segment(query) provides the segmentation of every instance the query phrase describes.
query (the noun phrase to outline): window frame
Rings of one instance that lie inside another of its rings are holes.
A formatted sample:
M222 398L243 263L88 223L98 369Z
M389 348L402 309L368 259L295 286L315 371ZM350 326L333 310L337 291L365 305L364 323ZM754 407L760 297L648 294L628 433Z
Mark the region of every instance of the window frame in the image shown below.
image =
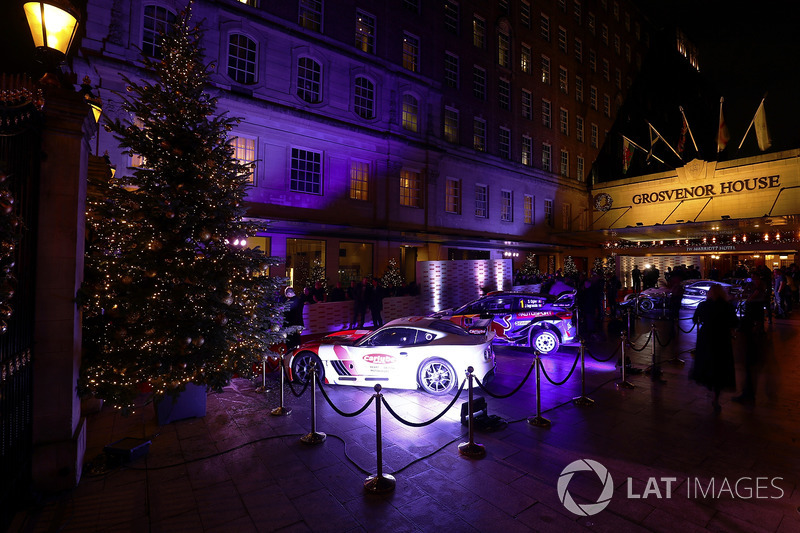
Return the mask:
M324 195L324 152L297 146L290 146L290 160L289 190L294 193L311 194L320 196ZM318 169L305 169L296 164L296 162L305 162L318 167ZM318 156L316 161L305 158L301 159L299 156L301 152ZM318 178L316 179L306 179L298 175L301 173L310 173ZM311 184L311 190L305 187L306 191L294 184Z

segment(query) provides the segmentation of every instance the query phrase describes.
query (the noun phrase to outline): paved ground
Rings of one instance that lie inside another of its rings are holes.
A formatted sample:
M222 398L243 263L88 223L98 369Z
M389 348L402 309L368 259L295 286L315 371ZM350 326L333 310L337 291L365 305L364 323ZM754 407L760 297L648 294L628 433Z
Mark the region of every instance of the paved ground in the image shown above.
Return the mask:
M268 375L269 392L255 392L260 381L237 380L221 394L209 395L207 416L158 426L150 406L125 419L108 409L89 417L88 467L79 486L17 516L12 531L118 532L385 531L559 531L655 531L800 532L800 320L776 320L769 332L755 407L731 402L732 393L724 394L722 412L714 414L707 391L687 380L695 331L672 338L667 323L640 318L630 355L636 368L645 369L651 361L650 324L656 323L663 381L653 381L647 373L628 376L634 389L618 389L619 369L615 367L620 341L595 341L587 344L586 390L594 405L579 408L570 400L581 394L579 369L560 387L541 380L541 414L553 423L546 429L526 422L537 413L533 375L517 393L506 399L487 398L488 411L509 423L499 432L475 432L475 441L485 445L486 457L475 460L459 455L458 444L469 440L459 418L463 397L439 420L422 428L404 425L382 410L383 473L396 477L396 490L382 495L364 491L364 479L377 472L375 403L357 417L338 415L318 392L316 430L328 434L323 444L304 444L299 438L311 431L311 398L285 395L291 416L269 416L279 402L275 375ZM435 398L416 391L383 390L384 397L397 414L410 421L429 421L446 407L450 398ZM497 377L488 387L495 394L508 394L519 384L531 367L531 357L526 351L499 348ZM104 445L125 437L147 438L153 441L146 456L109 470L101 454ZM354 412L374 394L370 388L326 387L331 400L341 411ZM568 347L543 359L544 368L555 381L564 379L576 359L576 349ZM568 465L587 458L600 476L588 470L562 474ZM581 517L567 509L594 511L605 502L608 506L595 514ZM669 361L685 357L685 366Z

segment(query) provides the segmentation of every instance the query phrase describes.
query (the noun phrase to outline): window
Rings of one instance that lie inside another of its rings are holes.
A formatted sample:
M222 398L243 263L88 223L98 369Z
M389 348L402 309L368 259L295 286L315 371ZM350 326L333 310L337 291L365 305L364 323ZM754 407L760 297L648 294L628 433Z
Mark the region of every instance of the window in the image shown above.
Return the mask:
M551 102L543 99L542 102L542 124L544 127L551 128Z
M568 12L567 11L567 5L566 0L558 0L558 9L564 13Z
M564 94L568 94L568 71L566 67L561 66L559 69L559 88L560 92Z
M543 55L541 58L541 74L542 82L549 85L550 83L550 59L546 56Z
M613 15L616 21L619 21L620 15L619 7L619 3L615 1L614 0L612 9Z
M631 48L629 44L626 44L625 47L625 58L628 63L632 62L631 61Z
M476 16L473 19L473 42L474 46L481 49L485 49L486 45L486 24L484 20Z
M598 92L596 87L591 85L590 90L590 107L595 110L599 109L598 108Z
M474 149L482 152L486 150L486 122L482 119L478 118L474 118L473 123L473 147Z
M304 28L317 32L322 32L322 16L323 4L322 0L299 0L299 24Z
M422 190L420 173L406 170L402 170L400 174L400 205L409 207L422 208L422 198L421 194Z
M558 44L559 50L563 53L568 53L568 36L566 28L560 26L558 29Z
M596 19L594 14L590 12L588 15L588 26L590 33L594 36L596 33Z
M498 11L501 16L507 16L509 13L509 1L507 0L498 0L497 4L498 6Z
M456 55L446 51L445 58L445 73L444 77L446 85L453 88L458 88L459 84L459 57Z
M508 222L513 222L513 192L508 190L501 190L501 221Z
M568 124L569 120L569 115L568 110L564 108L560 108L559 113L559 130L561 134L568 135L569 133L569 128Z
M641 28L639 22L635 22L634 25L634 34L637 41L641 40Z
M552 168L552 146L546 143L542 145L542 170L550 172Z
M614 49L616 54L619 55L621 54L621 41L619 35L615 34L613 40Z
M511 159L511 133L509 129L500 127L499 131L498 140L499 156L506 159Z
M579 76L575 76L575 91L576 101L580 102L584 102L584 87L583 78Z
M508 35L502 32L498 32L498 64L503 67L508 68L510 67L510 40Z
M248 166L249 170L247 176L247 181L252 184L254 181L256 166L256 158L255 139L239 136L231 138L231 144L234 150L234 156L242 164Z
M544 214L545 222L548 226L552 227L554 224L553 201L552 199L544 199Z
M631 27L631 19L630 15L631 14L626 11L624 14L624 24L626 31L630 31Z
M142 51L147 56L160 59L162 57L161 46L161 35L167 33L172 25L175 21L175 14L160 6L148 5L144 9L142 40Z
M418 100L412 95L404 93L402 101L402 125L404 129L413 132L419 132L418 115Z
M256 61L256 43L245 35L239 34L232 34L229 36L228 55L228 76L235 81L242 84L250 84L255 83Z
M603 79L607 81L610 81L610 67L609 60L604 58L602 61L602 71Z
M351 161L350 170L350 188L349 195L350 199L356 200L369 201L369 186L370 166L368 162L355 161Z
M576 137L577 141L582 143L585 142L584 133L585 127L584 122L584 118L580 116L576 116Z
M572 230L572 221L571 208L571 204L566 203L562 205L562 219L563 229L568 231Z
M461 180L448 177L446 182L445 212L461 215Z
M452 33L458 35L459 33L459 6L457 3L450 1L445 1L444 6L445 28Z
M531 9L530 2L526 0L522 0L520 4L520 19L523 26L527 28L531 28Z
M322 194L322 173L321 152L319 152L296 148L292 148L291 167L290 190L294 192L298 192L316 194Z
M532 67L532 55L530 46L526 44L521 44L520 63L520 67L522 72L530 74Z
M479 218L488 218L489 214L488 211L488 186L484 185L476 185L475 190L475 216Z
M574 42L574 52L575 58L578 63L583 63L583 52L582 39L576 38Z
M368 79L364 77L356 77L355 82L354 108L357 115L365 119L371 119L375 118L375 95L374 84Z
M609 41L609 29L607 25L608 24L603 23L601 26L601 39L603 43L603 44L608 45Z
M522 117L531 121L532 117L532 94L530 91L523 89L522 92L521 104L522 110Z
M543 40L550 42L550 20L548 16L542 13L540 21L540 34Z
M444 114L444 136L446 141L453 143L458 143L459 139L459 111L452 108L446 107Z
M419 72L419 39L404 31L403 46L403 67L412 72Z
M534 197L530 195L525 195L523 204L524 208L524 224L533 224L535 215L534 206Z
M569 177L569 155L567 150L562 149L560 153L561 156L560 161L560 175L564 177Z
M592 122L591 127L591 147L594 148L598 148L599 144L599 134L598 125Z
M580 26L582 23L582 6L580 1L575 0L573 8L573 17L576 25Z
M621 89L622 87L622 75L620 69L616 68L618 69L615 69L615 77L614 82L617 89Z
M498 80L498 103L501 109L510 110L511 108L510 100L511 90L510 82L507 80L502 78Z
M412 12L417 13L419 12L419 5L418 0L403 0L403 4L406 9Z
M589 63L590 71L592 72L596 72L597 70L597 56L595 50L591 49L590 48L589 55Z
M375 33L376 21L374 16L357 9L356 16L355 47L360 50L367 53L374 54L375 40Z
M610 117L611 115L611 110L610 97L608 94L604 94L603 97L603 112L606 117Z
M297 95L303 100L309 103L317 103L321 102L321 65L309 57L301 57L298 62L297 85Z
M477 66L473 66L473 92L474 96L480 100L485 100L486 96L486 74L485 70Z
M586 180L584 175L585 169L585 164L583 156L578 155L576 159L576 165L577 179L582 182ZM583 226L582 230L586 228Z
M532 138L528 136L523 136L521 146L521 164L528 166L532 166L533 162L532 151Z

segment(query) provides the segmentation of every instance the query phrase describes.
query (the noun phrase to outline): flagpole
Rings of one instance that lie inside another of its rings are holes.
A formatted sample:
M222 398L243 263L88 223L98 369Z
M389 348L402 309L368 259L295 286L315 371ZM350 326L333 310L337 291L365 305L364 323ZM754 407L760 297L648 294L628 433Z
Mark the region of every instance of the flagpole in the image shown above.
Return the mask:
M737 150L741 149L742 146L745 140L747 135L754 124L755 119L765 100L766 95L765 97L763 97L758 107L757 108L756 112L747 129L737 149Z
M691 129L687 119L686 119L683 108L682 106L679 106L680 111L685 122L686 123L689 134L696 152L700 152L697 146Z
M620 135L625 139L628 140L629 143L636 148L637 148L646 153L650 152L649 151L645 149L624 135ZM651 154L651 158L652 157L663 164L665 162L653 154Z
M682 161L683 161L681 157L677 152L666 140L658 131L655 127L648 123L653 130L658 136L661 140L665 142L672 152Z
M722 116L722 109L723 105L724 97L720 97L719 115L720 119L719 120L719 125L717 133L717 153L721 152L719 140L720 140L721 129L723 124Z

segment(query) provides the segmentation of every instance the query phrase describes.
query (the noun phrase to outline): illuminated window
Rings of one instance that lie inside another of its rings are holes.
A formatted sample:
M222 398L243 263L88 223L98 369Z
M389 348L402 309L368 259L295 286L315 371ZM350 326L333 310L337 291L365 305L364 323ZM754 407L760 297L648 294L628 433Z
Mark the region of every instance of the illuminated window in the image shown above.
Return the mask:
M161 36L169 31L176 18L175 14L161 6L147 5L144 10L142 41L142 51L147 56L160 59L162 57L161 46Z
M356 14L355 47L360 50L367 53L374 54L376 20L374 16L361 10L357 10Z
M474 118L473 123L473 147L474 149L482 152L486 150L486 122L483 120L478 118Z
M542 145L542 170L550 172L552 169L552 148L550 144L546 143Z
M297 83L297 95L303 100L309 103L317 103L321 102L321 65L309 57L302 57L298 60Z
M247 181L250 183L254 183L255 172L256 168L256 147L255 139L237 136L232 138L231 143L234 149L234 157L239 160L240 163L247 166L249 170L247 174Z
M461 215L461 203L462 199L461 186L461 180L454 178L449 178L448 176L446 183L446 203L445 208L446 212Z
M228 76L239 83L246 84L250 84L255 83L255 79L257 50L255 41L242 34L233 34L229 36L228 55Z
M454 88L458 88L459 84L459 57L456 55L446 51L445 58L445 66L444 79L447 86Z
M354 98L354 107L356 114L365 119L371 119L375 118L375 95L374 84L368 79L364 77L358 77L355 79Z
M479 218L488 218L489 214L488 209L488 186L478 184L475 188L475 216Z
M455 2L445 0L444 5L445 28L452 33L459 35L459 5Z
M321 152L319 152L296 148L292 148L290 186L290 191L297 192L315 194L322 194L322 175Z
M419 72L419 39L411 34L404 32L403 45L403 67L412 72Z
M402 170L400 174L400 205L409 207L422 208L421 183L421 178L420 173L406 170Z
M369 180L370 168L369 163L358 161L351 161L350 170L350 185L349 198L356 200L361 200L365 201L369 200Z
M532 55L530 46L526 44L521 44L520 63L520 67L523 72L530 74L532 69Z
M444 136L446 141L453 143L459 143L459 111L452 108L446 107L444 114Z
M498 64L503 67L510 68L510 40L508 35L502 32L498 32Z
M513 192L508 190L501 190L501 221L509 222L513 222Z
M527 136L523 136L521 146L521 164L528 166L532 166L533 162L532 151L533 142L531 137Z
M402 104L402 125L404 129L413 132L419 132L418 115L418 100L412 95L408 94L404 94Z
M534 197L530 195L525 195L523 204L524 208L524 224L533 224L535 212L534 211Z
M304 28L317 32L322 32L322 22L323 4L322 0L299 0L299 24Z
M131 153L131 159L130 166L134 168L149 168L146 160L141 154ZM131 125L139 129L144 129L144 123L140 118L136 117Z
M498 79L498 103L500 108L506 110L511 110L511 89L510 82L505 79Z
M505 128L500 128L498 136L498 148L500 157L507 159L512 159L511 148L511 133L509 129Z
M541 58L541 76L542 82L549 85L550 83L550 61L549 57L543 55Z
M486 46L486 24L484 20L476 16L473 19L473 42L474 46L484 50Z

